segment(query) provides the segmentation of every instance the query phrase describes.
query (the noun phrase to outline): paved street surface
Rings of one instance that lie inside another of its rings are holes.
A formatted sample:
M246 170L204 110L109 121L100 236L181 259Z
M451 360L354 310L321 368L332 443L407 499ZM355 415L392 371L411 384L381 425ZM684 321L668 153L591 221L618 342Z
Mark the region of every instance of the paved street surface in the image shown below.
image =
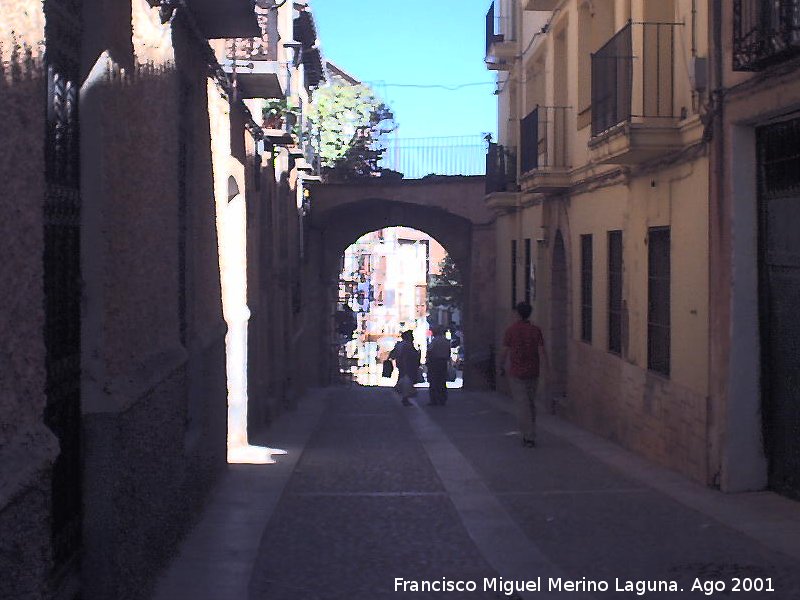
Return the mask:
M427 407L427 392L422 390L413 407L402 407L390 389L349 386L316 391L275 425L264 442L287 451L273 466L232 466L214 495L203 518L160 583L157 600L260 600L486 598L722 598L800 600L800 504L767 493L728 496L703 488L641 460L611 444L555 418L542 415L537 449L522 448L507 401L498 395L453 391L447 407ZM411 591L428 584L474 587L475 591ZM516 581L528 586L528 591L512 592L509 588ZM678 591L646 592L648 584Z

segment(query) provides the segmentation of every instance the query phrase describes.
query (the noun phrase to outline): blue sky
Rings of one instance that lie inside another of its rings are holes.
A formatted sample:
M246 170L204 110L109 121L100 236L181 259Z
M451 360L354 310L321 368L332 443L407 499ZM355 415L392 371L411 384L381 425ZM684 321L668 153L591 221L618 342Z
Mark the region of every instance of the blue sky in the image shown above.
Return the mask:
M497 131L496 98L493 93L494 72L486 70L483 62L485 47L485 16L490 3L486 0L310 0L323 55L357 78L373 86L378 95L391 107L399 125L398 138L416 138L471 135ZM456 86L486 82L452 91L434 88L397 87L396 84Z

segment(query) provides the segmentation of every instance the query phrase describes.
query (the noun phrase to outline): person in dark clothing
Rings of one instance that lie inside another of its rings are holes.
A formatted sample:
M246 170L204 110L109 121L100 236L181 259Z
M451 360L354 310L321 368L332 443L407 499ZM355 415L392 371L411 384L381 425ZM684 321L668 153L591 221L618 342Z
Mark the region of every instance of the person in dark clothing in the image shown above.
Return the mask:
M398 372L398 381L395 389L400 395L403 406L411 406L410 398L416 395L416 391L414 387L414 383L420 363L420 352L415 348L413 334L412 330L406 330L401 335L401 339L390 353L389 358L395 360Z
M426 360L428 380L430 387L429 389L430 405L437 405L444 406L447 401L447 389L446 385L447 379L448 364L450 361L450 341L444 336L445 328L437 326L433 328L433 337L428 347Z

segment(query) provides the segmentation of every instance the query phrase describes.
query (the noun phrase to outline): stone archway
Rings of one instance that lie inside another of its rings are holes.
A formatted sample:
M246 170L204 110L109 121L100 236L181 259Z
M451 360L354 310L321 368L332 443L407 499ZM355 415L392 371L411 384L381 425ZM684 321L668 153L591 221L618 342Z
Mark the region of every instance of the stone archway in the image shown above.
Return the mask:
M444 191L441 185L423 189L418 184L413 186L412 195L407 187L398 193L383 188L379 196L375 185L357 186L322 186L312 189L311 218L306 242L308 261L304 276L304 289L309 290L314 302L304 309L304 328L317 335L306 335L303 344L316 346L319 353L317 376L324 382L331 371L331 353L327 351L333 340L332 321L327 308L335 306L334 292L338 278L340 258L348 246L364 234L387 227L404 226L424 232L438 241L456 262L464 277L465 295L463 326L466 352L464 376L465 387L487 388L494 325L492 308L494 304L494 224L490 214L482 223L478 217L486 217L483 206L483 184L481 180L456 190ZM358 194L365 189L369 194Z

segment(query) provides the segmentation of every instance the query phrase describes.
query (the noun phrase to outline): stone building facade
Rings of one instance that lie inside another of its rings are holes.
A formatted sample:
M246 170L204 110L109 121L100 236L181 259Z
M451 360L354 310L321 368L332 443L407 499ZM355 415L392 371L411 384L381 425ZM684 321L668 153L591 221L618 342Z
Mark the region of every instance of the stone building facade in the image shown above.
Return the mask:
M800 142L797 3L748 0L641 2L634 0L497 0L487 16L487 66L499 72L500 145L491 147L488 203L498 214L499 316L507 315L513 300L532 298L554 362L555 411L693 479L729 492L770 489L794 498L800 497L800 423L796 316L800 286L796 146Z
M280 333L269 326L267 311L275 307L299 314L299 269L275 285L278 270L299 261L298 157L293 136L261 129L257 96L246 93L225 50L224 38L253 39L266 36L264 26L285 42L292 40L298 15L290 3L277 11L271 2L258 2L259 19L248 1L161 3L144 0L83 0L32 2L1 0L0 113L4 143L0 153L0 206L3 216L1 280L7 301L0 312L3 333L0 359L0 598L144 598L225 464L231 369L226 373L226 334L230 336L231 310L246 319L250 309L258 331L249 357L256 384L249 400L252 430L269 422L303 386L289 387L277 370L293 346L291 318ZM269 92L304 94L322 75L312 52L293 62L290 48L278 44L269 66L252 81L270 84ZM220 261L239 252L233 271L241 282L225 307ZM239 219L245 237L225 240L221 223Z
M542 324L552 364L548 408L651 459L704 483L714 483L719 476L710 453L709 370L709 150L705 120L708 114L708 8L706 3L677 0L650 2L634 0L496 1L487 17L487 67L498 72L499 144L491 147L487 203L498 214L496 340L513 319L512 306L522 300L532 301L535 320Z
M723 489L737 491L769 488L794 498L800 498L800 360L797 312L800 307L800 249L797 233L800 222L797 157L800 98L800 47L798 43L797 2L765 3L747 0L711 1L711 81L714 97L710 217L711 317L711 360L710 395L711 409L718 417L714 423L714 450Z
M465 340L464 387L472 389L487 389L493 386L493 348L495 281L495 218L483 201L484 177L454 176L395 181L375 178L366 181L316 184L310 186L311 213L306 237L309 260L305 269L303 288L313 299L306 322L310 324L307 348L319 348L321 338L329 349L338 336L334 334L335 312L341 259L346 249L363 235L381 228L399 226L418 230L437 240L457 265L463 278L465 300L461 323ZM305 366L310 380L329 379L336 365L331 363L334 353L321 348L320 360L309 361Z
M41 11L26 11L22 2L0 5L13 34L5 34L1 51L3 70L0 80L0 116L3 120L3 139L14 141L0 146L0 209L5 217L2 221L0 279L5 299L0 317L3 345L0 361L0 470L0 528L4 533L0 541L3 560L0 570L5 574L0 585L0 594L12 597L43 597L42 583L48 574L49 564L43 553L50 543L50 470L59 450L58 441L43 419L46 402L45 341L42 334L45 322L43 245L45 182L43 177L45 158L42 135L45 130L44 102L30 102L31 98L42 99L45 81L41 42L44 37L45 20ZM9 559L16 554L14 563Z

